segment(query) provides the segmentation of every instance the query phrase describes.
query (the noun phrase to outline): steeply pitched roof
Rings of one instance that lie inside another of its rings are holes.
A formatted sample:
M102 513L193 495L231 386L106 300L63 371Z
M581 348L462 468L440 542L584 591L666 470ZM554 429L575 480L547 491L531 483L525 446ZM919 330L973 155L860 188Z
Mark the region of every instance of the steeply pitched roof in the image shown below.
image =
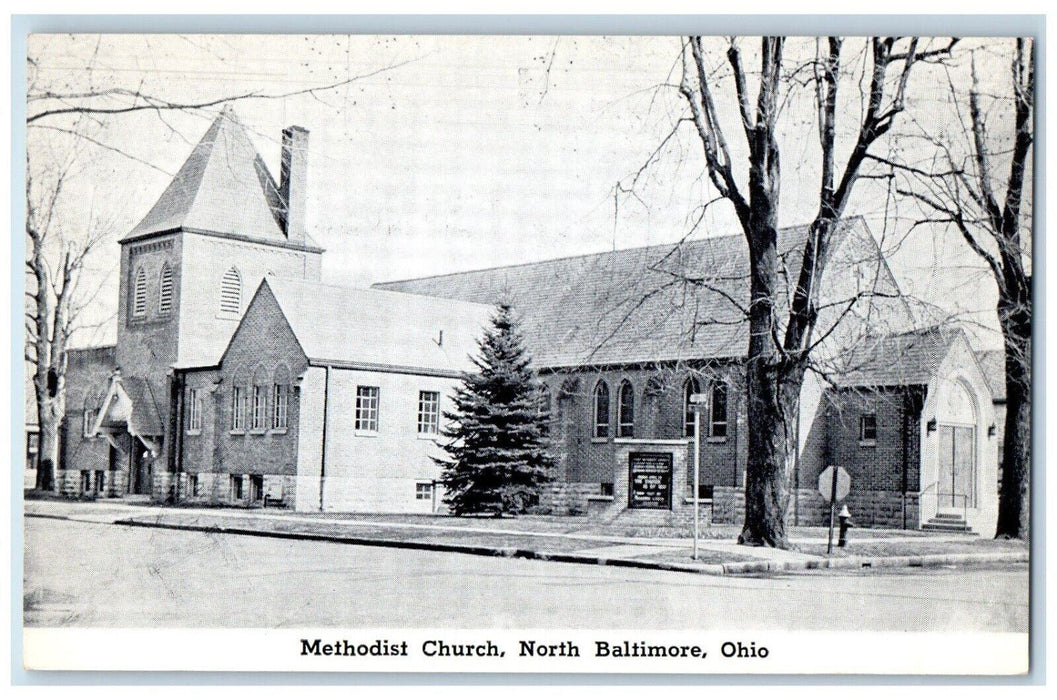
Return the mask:
M741 308L749 306L749 260L743 234L726 236L440 276L376 284L375 288L487 303L506 299L522 317L526 341L538 367L554 367L742 357L747 353L748 333ZM780 264L795 285L808 228L802 225L779 231ZM857 236L871 236L860 218L844 221L837 235L843 238L855 227Z
M477 344L493 310L491 306L373 289L356 289L296 280L267 277L247 312L248 318L265 285L271 292L309 360L366 367L393 367L455 373L472 370L468 356L477 354Z
M130 422L130 431L137 435L152 436L159 436L164 435L165 431L160 417L163 413L157 394L147 379L138 377L123 377L121 382L132 402L132 416Z
M284 223L285 207L274 179L232 111L226 109L214 121L150 211L122 242L178 228L231 235L275 243L287 243Z
M1003 350L976 351L977 359L980 364L994 400L1003 402L1006 398L1005 373L1005 354Z
M127 430L130 434L146 438L165 435L161 416L163 412L159 398L161 392L155 390L147 379L139 377L127 377L117 374L112 377L99 414L93 427L93 433L108 429Z
M894 335L864 338L847 356L840 359L844 370L833 378L837 385L846 387L927 385L935 375L954 342L965 337L964 331L951 327L931 327Z

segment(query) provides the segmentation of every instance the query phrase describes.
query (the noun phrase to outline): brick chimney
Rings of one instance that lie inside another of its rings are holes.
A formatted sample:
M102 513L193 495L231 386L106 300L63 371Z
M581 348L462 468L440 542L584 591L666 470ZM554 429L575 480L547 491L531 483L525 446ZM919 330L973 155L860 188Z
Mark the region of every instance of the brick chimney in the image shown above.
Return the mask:
M289 242L305 244L305 222L308 142L309 132L301 126L291 126L283 130L281 162L280 196L286 205L285 230Z

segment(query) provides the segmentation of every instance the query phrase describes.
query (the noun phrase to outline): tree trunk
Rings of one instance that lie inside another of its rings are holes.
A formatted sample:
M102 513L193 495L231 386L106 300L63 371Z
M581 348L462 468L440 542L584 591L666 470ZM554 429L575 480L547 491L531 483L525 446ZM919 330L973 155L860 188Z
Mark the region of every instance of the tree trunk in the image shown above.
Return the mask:
M750 185L753 189L753 207L748 234L751 278L749 320L750 333L746 372L746 392L749 427L745 491L746 497L744 526L738 540L740 544L788 548L784 519L788 497L786 468L788 451L787 410L778 343L778 334L774 303L778 289L777 238L777 178L773 179L770 188L763 184L771 173L758 172L754 164Z
M46 406L38 406L39 421L39 446L36 485L37 490L59 492L60 488L57 478L57 471L59 463L59 455L61 420L52 415L50 407Z
M1031 419L1031 347L1030 340L1031 318L1030 302L1019 304L1016 310L1004 314L1001 307L999 311L1005 338L1005 361L1006 411L1002 460L1002 481L1000 490L996 538L1028 539L1029 535L1030 509Z
M779 380L778 369L762 358L755 358L749 361L747 374L748 390L748 461L746 473L746 514L744 526L738 540L742 544L786 549L789 545L785 525L785 515L788 504L787 467L791 448L788 427L795 412L795 406L789 406L787 397L792 393Z

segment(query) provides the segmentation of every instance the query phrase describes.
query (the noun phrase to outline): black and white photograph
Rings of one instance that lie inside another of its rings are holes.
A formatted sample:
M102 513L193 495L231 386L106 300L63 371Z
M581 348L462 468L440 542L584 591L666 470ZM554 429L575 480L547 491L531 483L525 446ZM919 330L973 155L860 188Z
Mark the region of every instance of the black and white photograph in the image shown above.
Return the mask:
M14 318L13 336L24 339L24 387L13 387L14 416L25 414L15 513L22 511L22 662L28 671L351 671L515 673L892 674L1017 676L1029 672L1032 472L1033 252L1038 36L827 35L795 34L578 35L32 33L25 38L25 111L12 121L25 146L24 262L24 319Z

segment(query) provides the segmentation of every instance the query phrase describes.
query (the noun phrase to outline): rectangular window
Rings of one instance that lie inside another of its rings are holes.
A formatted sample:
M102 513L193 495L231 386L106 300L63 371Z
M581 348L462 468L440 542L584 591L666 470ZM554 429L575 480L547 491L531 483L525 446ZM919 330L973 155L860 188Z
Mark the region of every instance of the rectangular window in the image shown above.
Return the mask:
M231 499L237 501L241 501L243 498L243 482L242 475L232 474L230 477L231 489L230 487Z
M100 495L105 495L105 472L100 470L95 472L95 492Z
M272 430L279 430L287 428L288 404L288 386L276 383L273 388Z
M198 474L188 474L187 481L188 481L187 490L190 495L196 497L200 495L200 480Z
M439 392L427 391L420 391L419 394L417 430L419 434L430 435L436 435L439 431L439 419L440 415L439 406Z
M251 429L255 431L262 431L265 429L266 411L266 394L265 387L261 386L252 386L252 393Z
M202 401L199 389L190 388L187 393L188 415L188 420L187 431L190 433L196 433L202 430Z
M92 492L92 471L86 470L81 470L81 492L86 494Z
M709 434L711 438L720 439L726 439L727 435L728 421L727 399L728 391L727 385L722 382L718 382L712 386L711 404L710 407Z
M418 482L416 485L416 489L415 494L416 500L432 500L433 496L433 484L430 482Z
M96 419L97 413L96 409L84 409L83 416L82 434L85 438L90 436Z
M244 416L245 400L244 389L241 387L232 387L232 404L231 408L232 412L231 430L240 432L245 430L245 414Z
M31 432L26 434L26 451L27 469L35 469L37 465L37 458L39 450L39 433L35 432Z
M876 443L877 431L877 427L876 414L871 413L861 415L859 425L859 436L860 444L867 445L872 445Z
M378 428L379 396L380 391L378 387L366 386L358 386L357 390L355 414L355 430L360 431L377 432Z

